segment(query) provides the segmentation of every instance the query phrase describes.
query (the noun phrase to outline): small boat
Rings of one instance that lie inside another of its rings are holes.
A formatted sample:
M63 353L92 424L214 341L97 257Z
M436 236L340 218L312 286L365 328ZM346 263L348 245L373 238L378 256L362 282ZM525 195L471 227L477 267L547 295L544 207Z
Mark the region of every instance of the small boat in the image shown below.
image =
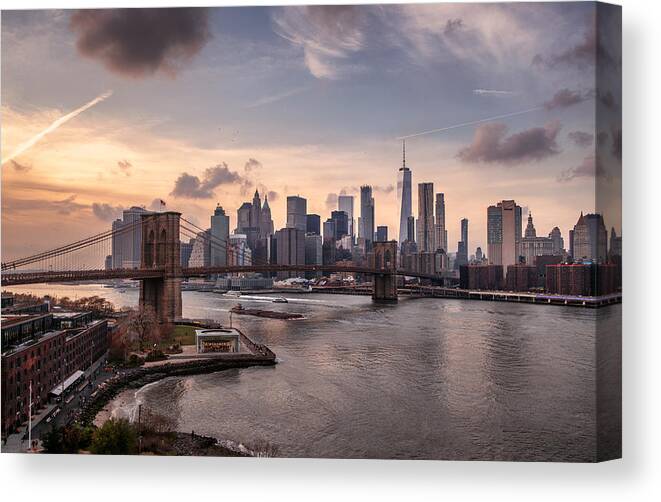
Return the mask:
M241 296L241 292L237 291L229 291L223 294L226 296L235 297L239 297Z
M286 298L282 297L277 297L272 300L273 303L288 303L288 301Z

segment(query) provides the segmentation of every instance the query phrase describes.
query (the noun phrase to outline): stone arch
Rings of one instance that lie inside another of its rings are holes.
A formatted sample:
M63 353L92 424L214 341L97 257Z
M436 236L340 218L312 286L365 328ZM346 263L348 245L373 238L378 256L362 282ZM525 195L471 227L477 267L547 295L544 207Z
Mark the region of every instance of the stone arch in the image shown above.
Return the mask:
M154 264L154 242L155 238L154 231L150 230L145 243L144 244L143 256L145 265L147 268L151 268Z
M159 235L157 247L157 251L156 262L157 266L161 267L165 265L166 257L166 253L167 233L165 229L166 228L162 228Z

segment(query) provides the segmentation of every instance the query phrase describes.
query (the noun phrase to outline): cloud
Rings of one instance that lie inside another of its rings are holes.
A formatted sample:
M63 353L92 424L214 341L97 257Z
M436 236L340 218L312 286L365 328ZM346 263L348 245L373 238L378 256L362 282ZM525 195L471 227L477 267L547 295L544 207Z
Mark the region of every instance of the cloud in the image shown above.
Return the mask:
M302 48L305 64L312 75L319 79L337 79L342 77L346 68L340 68L338 63L363 48L365 41L364 30L367 24L367 9L361 6L347 5L336 5L332 6L290 6L273 10L272 18L276 34Z
M446 23L443 31L444 35L448 36L452 35L457 32L464 28L464 24L463 19L457 18L455 19L449 19Z
M20 172L24 172L28 171L33 168L32 167L31 165L25 164L20 163L15 160L12 159L10 162L15 171Z
M276 102L293 96L308 90L308 87L298 87L296 88L290 89L279 93L268 95L258 99L254 102L248 105L247 104L247 108L255 108L266 105L271 104Z
M338 194L336 193L328 193L328 194L325 201L326 207L329 209L333 209L337 207L338 203Z
M576 167L565 170L558 176L557 181L560 182L568 182L581 177L595 178L597 176L606 176L605 170L604 170L599 157L595 155L590 155L585 157L581 163Z
M42 199L19 199L8 197L2 197L2 210L5 215L13 214L17 212L30 213L34 212L42 214L48 214L55 213L66 216L79 211L89 208L89 206L76 202L77 194L72 194L64 199L51 201Z
M271 190L265 193L267 194L269 201L273 202L277 201L280 197L278 192Z
M76 47L83 56L99 61L109 70L120 75L138 78L161 72L173 76L201 50L211 37L208 22L208 10L204 8L167 8L137 9L105 9L79 10L71 16L70 27L77 36Z
M119 217L123 210L123 206L114 206L107 203L96 203L96 202L92 204L92 211L95 216L99 219L105 221L112 221Z
M542 127L535 127L507 136L507 126L502 123L487 123L476 128L472 143L458 152L457 157L464 162L476 163L480 162L487 163L515 164L528 161L539 161L543 159L560 153L556 140L561 127L558 121L553 121Z
M588 133L583 131L572 131L567 134L567 136L576 146L581 147L588 147L592 145L594 140L594 136L592 133Z
M554 68L560 66L570 66L582 69L594 65L595 63L597 47L597 41L596 24L592 22L590 28L584 32L582 39L576 44L565 50L559 53L550 55L545 57L537 53L533 59L533 65L540 66L544 66L548 68Z
M258 169L262 167L262 163L257 160L253 158L251 158L245 163L244 168L245 172L250 172L254 170Z
M239 183L243 186L247 181L240 176L237 172L230 171L226 163L223 163L206 169L201 179L195 175L191 175L185 172L180 175L175 182L175 185L171 193L174 197L197 198L209 198L213 197L213 190L219 186L226 184Z
M388 194L394 191L394 187L393 183L388 185L383 186L377 185L373 185L372 188L374 192L379 192L384 194Z
M130 169L132 168L132 164L127 160L125 159L117 162L117 165L120 169L126 176L130 176Z
M564 88L557 92L556 92L552 98L544 103L544 107L549 111L554 109L570 107L587 99L587 95L577 91L573 91L567 88Z

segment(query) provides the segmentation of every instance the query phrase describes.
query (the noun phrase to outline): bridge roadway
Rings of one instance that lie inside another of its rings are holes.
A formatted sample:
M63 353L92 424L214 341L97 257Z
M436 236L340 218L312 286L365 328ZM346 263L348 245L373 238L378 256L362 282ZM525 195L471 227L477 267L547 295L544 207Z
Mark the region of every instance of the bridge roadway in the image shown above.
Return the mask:
M100 281L116 279L157 279L165 277L165 270L160 268L151 268L149 269L79 270L36 272L13 272L3 271L1 281L1 286L10 286L41 283L60 283L65 282ZM369 275L390 275L394 273L387 269L375 269L367 267L327 265L257 265L184 268L171 277L189 278L194 277L203 277L216 274L257 272L257 273L278 272L319 272L342 273L357 273ZM397 269L394 274L433 280L443 280L442 276L414 272Z

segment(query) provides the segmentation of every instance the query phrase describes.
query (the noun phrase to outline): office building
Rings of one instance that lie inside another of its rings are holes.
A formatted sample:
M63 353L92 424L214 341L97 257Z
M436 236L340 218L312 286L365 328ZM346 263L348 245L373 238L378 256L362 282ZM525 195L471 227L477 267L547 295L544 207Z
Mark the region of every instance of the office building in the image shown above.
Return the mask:
M547 255L553 255L555 245L553 239L549 237L537 237L533 221L532 213L529 213L528 220L524 236L521 242L521 248L520 255L525 264L531 266L536 265L536 260L538 256Z
M289 227L276 231L277 245L277 264L282 265L305 265L305 231L298 228ZM299 272L278 272L278 278L282 279L292 277L298 277L302 274ZM291 221L295 224L300 224L300 221L295 219ZM303 212L303 217L306 215Z
M376 234L376 238L375 240L379 242L384 242L388 241L388 227L386 226L377 226Z
M445 213L445 204L444 193L436 193L435 212L435 240L436 248L445 250L447 254L448 248L448 236L446 228Z
M419 252L431 252L435 251L434 232L434 194L433 183L418 183L418 208L417 237L416 241Z
M348 215L343 211L332 211L331 218L335 224L335 240L339 240L343 237L349 234L348 221Z
M399 230L399 242L400 246L404 241L408 240L408 220L412 215L412 174L410 170L406 165L405 148L405 142L403 142L403 150L402 167L399 169L397 185L397 192L400 211Z
M122 215L122 219L115 220L112 224L113 233L111 242L112 258L112 268L117 269L131 269L140 268L141 264L142 229L140 224L142 215L150 212L142 207L134 206L123 211Z
M210 266L227 266L227 249L229 245L230 219L221 206L218 204L211 217L210 238Z
M307 207L307 200L299 196L287 196L287 217L286 228L301 230L305 234L307 227L306 223Z
M572 255L575 261L591 261L596 263L600 263L606 261L608 255L607 251L608 241L608 237L603 218L600 214L587 214L585 215L581 212L579 219L573 229Z
M354 239L356 233L355 229L354 208L354 196L348 195L338 195L338 210L346 213L347 215L349 227L349 235Z
M365 252L371 251L374 232L375 210L374 199L372 195L372 187L368 185L365 185L360 187L361 199L361 214L359 222L359 236L362 240L362 244Z
M493 206L489 206L487 210L487 252L489 263L504 266L513 265L519 262L522 228L522 214L521 207L516 204L514 200L504 200Z
M321 229L320 216L316 214L306 214L306 233L308 234L321 235Z
M502 289L504 283L503 276L503 269L502 265L488 265L476 264L474 265L463 265L459 268L460 274L460 288L472 290L498 290Z
M562 255L564 252L564 240L561 234L560 230L556 225L549 234L549 238L550 238L553 244L553 255Z

